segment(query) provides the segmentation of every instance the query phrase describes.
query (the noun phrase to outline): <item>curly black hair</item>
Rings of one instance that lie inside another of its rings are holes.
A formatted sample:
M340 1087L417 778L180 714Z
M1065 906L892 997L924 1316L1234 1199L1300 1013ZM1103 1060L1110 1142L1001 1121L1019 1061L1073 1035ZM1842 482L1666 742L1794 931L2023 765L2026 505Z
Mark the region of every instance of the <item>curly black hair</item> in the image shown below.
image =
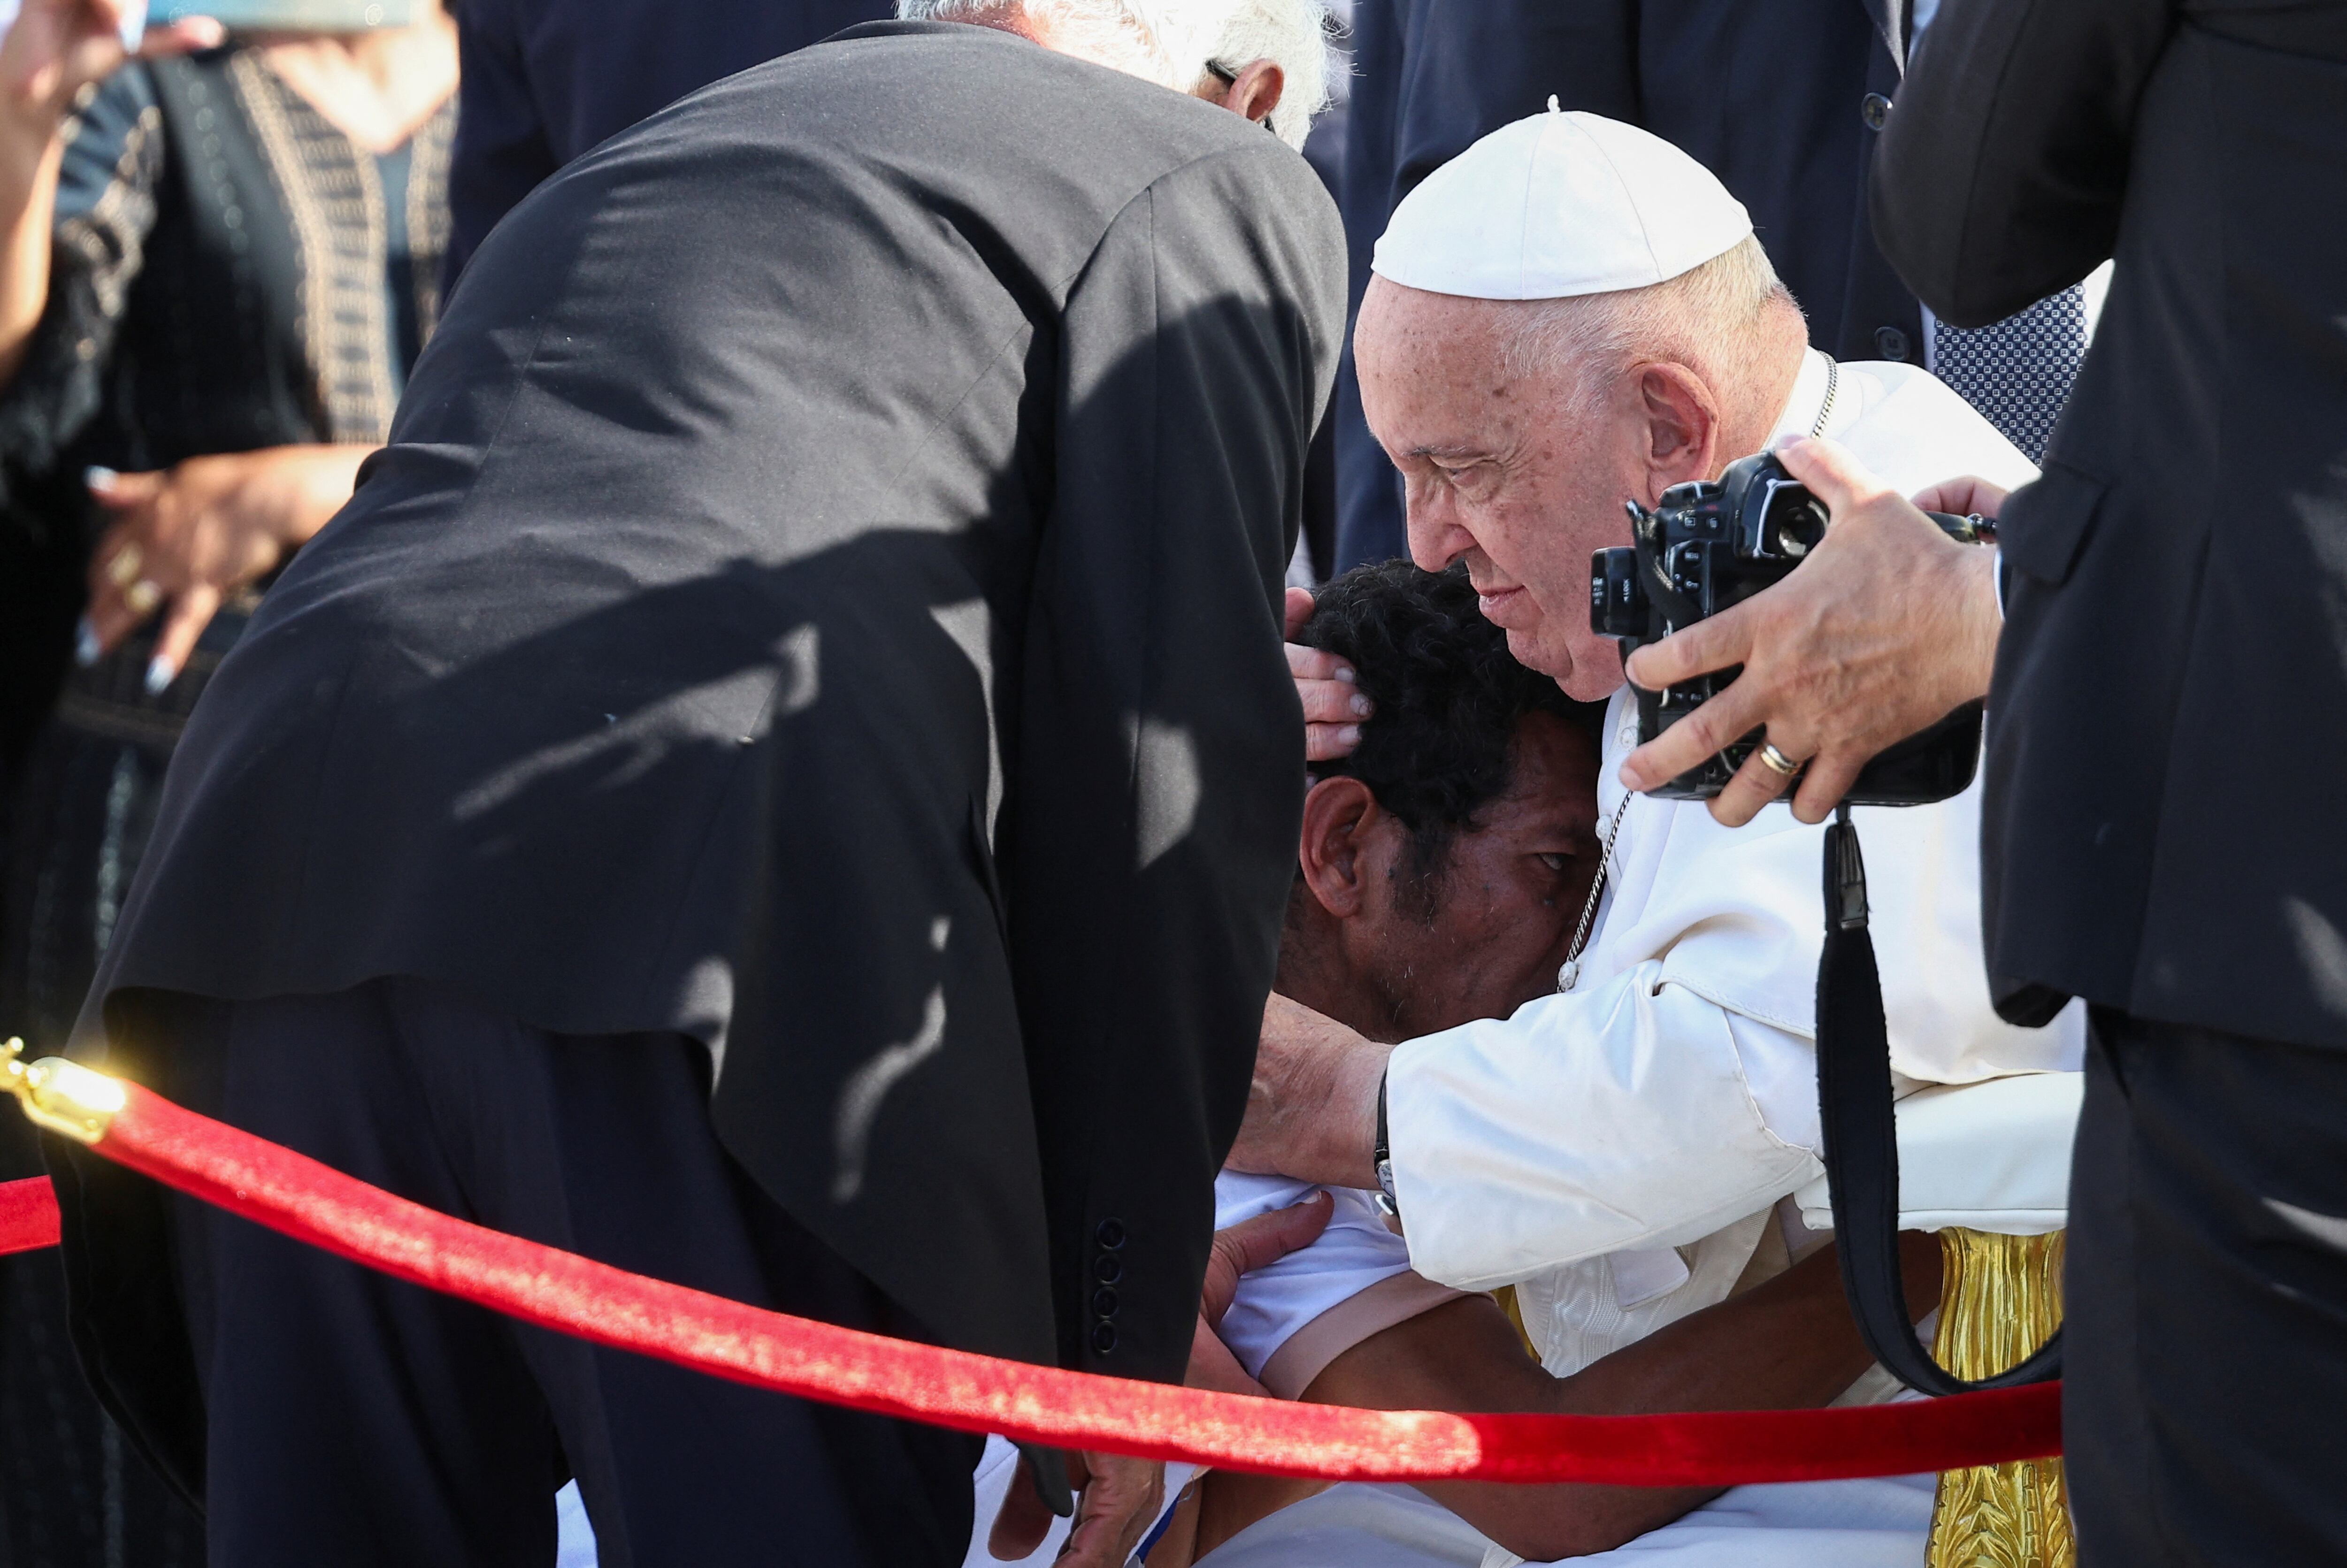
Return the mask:
M1424 572L1404 559L1359 566L1334 579L1317 593L1314 611L1299 635L1302 642L1342 656L1355 670L1358 686L1377 705L1356 750L1348 757L1313 765L1314 777L1355 776L1413 833L1416 876L1435 879L1444 868L1454 834L1475 831L1477 811L1509 787L1517 727L1530 713L1548 712L1598 737L1604 704L1573 702L1551 679L1519 663L1507 650L1505 632L1483 618L1462 563L1440 573Z

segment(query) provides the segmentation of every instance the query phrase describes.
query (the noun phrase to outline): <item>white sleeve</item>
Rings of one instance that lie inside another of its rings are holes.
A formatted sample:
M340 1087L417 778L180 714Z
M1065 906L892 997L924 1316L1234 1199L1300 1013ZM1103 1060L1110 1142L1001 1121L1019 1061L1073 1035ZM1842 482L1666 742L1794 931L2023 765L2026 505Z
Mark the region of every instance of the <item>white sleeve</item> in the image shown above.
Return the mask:
M1464 1289L1487 1289L1604 1253L1688 1244L1775 1202L1817 1175L1814 1050L1800 1036L1730 1012L1663 977L1663 963L1651 960L1601 984L1532 1001L1507 1020L1484 1020L1405 1043L1394 1051L1388 1072L1389 1124L1395 1184L1411 1264L1422 1276ZM1745 1059L1748 1050L1768 1099L1765 1108Z

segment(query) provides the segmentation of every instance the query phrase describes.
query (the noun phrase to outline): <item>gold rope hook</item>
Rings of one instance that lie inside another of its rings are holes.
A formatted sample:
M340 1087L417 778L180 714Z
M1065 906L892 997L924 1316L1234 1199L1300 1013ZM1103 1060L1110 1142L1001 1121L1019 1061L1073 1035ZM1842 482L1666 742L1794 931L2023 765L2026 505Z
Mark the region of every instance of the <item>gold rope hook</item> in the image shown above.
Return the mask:
M28 1064L23 1061L24 1041L13 1037L0 1043L0 1089L15 1094L27 1118L42 1129L86 1144L95 1144L107 1134L113 1118L127 1104L123 1084L112 1077L65 1058L48 1057Z

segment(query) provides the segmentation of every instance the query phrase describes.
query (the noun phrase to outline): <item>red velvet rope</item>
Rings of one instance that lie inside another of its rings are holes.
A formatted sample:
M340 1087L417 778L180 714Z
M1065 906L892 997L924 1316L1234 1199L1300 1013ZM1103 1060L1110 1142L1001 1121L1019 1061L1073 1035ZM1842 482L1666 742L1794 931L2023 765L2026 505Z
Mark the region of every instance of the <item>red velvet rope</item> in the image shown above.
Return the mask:
M56 1245L60 1240L59 1214L50 1183L47 1177L37 1177L0 1184L0 1255Z
M789 1317L632 1274L450 1217L381 1191L292 1151L187 1111L131 1084L127 1102L96 1151L192 1195L338 1255L545 1327L794 1396L1070 1449L1111 1451L1254 1471L1344 1480L1407 1481L1436 1479L1648 1485L1726 1485L1914 1473L2054 1455L2061 1451L2058 1384L1891 1405L1819 1410L1591 1417L1374 1411L1219 1394L1034 1366L897 1340ZM0 1191L0 1215L29 1207L17 1183ZM56 1236L53 1200L45 1234Z

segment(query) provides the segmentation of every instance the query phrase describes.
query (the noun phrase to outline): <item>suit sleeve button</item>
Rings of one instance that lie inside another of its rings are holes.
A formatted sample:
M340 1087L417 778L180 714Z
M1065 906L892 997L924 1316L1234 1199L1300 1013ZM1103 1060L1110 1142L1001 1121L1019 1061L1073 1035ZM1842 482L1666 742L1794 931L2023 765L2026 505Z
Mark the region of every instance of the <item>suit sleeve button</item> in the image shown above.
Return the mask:
M1092 1345L1095 1353L1105 1356L1113 1350L1117 1342L1117 1332L1112 1325L1104 1322L1096 1326L1092 1334Z
M1119 1296L1113 1288L1104 1286L1095 1290L1092 1298L1092 1307L1095 1315L1104 1318L1113 1317L1119 1308Z
M1870 92L1861 99L1860 113L1863 122L1871 129L1879 131L1883 128L1891 108L1891 100L1881 94Z
M1874 341L1877 351L1883 360L1904 363L1910 356L1911 345L1908 334L1898 326L1887 325L1878 329L1874 334Z
M1105 1250L1115 1251L1124 1245L1126 1238L1126 1230L1122 1221L1110 1217L1101 1222L1096 1230L1096 1238L1099 1245Z
M1103 1284L1112 1285L1121 1278L1122 1271L1121 1262L1112 1255L1103 1255L1096 1258L1093 1270L1096 1279Z

